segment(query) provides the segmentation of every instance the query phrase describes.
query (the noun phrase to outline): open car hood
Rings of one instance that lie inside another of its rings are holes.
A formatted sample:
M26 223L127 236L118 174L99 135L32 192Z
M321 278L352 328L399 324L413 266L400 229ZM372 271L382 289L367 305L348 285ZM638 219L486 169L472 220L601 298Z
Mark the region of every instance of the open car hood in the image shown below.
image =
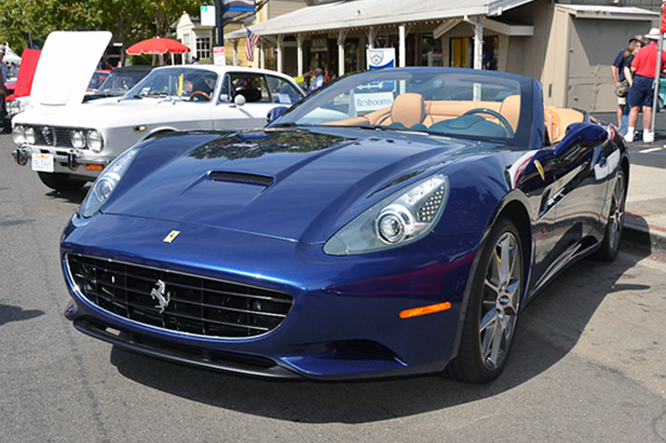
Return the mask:
M401 188L414 179L434 172L432 164L440 169L457 152L469 145L453 141L436 143L424 136L418 140L396 137L348 137L326 133L283 131L255 131L256 138L252 139L245 134L223 136L179 156L167 159L162 156L193 140L195 136L178 136L163 138L152 148L145 149L135 161L103 212L109 214L166 220L245 232L307 243L323 242L335 231L378 201Z
M22 55L22 61L17 78L15 90L12 98L18 98L30 95L37 65L40 58L41 50L25 49Z
M36 106L42 105L49 106L61 106L82 103L88 85L95 69L110 41L112 34L107 31L69 32L57 31L49 34L45 42L34 77L31 94L31 105Z

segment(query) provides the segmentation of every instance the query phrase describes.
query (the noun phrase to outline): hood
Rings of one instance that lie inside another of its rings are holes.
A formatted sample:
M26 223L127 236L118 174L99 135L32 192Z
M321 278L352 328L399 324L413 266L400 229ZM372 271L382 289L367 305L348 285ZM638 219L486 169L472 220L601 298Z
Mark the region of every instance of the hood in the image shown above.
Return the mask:
M111 97L92 100L76 105L69 106L64 110L58 106L33 108L22 114L18 122L26 124L44 124L67 127L68 126L89 127L101 130L105 128L119 128L128 126L132 127L141 124L158 124L163 125L179 123L176 127L181 128L186 127L190 129L203 128L212 128L211 118L204 118L208 111L202 111L201 103L185 101L172 101L167 99L123 100L119 97ZM185 125L186 121L192 124Z
M201 136L177 136L164 138L146 147L136 159L112 198L104 209L105 213L167 220L246 232L307 243L321 243L349 221L382 199L423 175L431 174L452 159L452 155L470 145L423 136L390 136L357 138L341 132L257 131L223 136L170 159L163 158L188 143L188 137L201 143ZM356 136L364 131L353 131Z
M70 32L58 31L49 34L45 42L35 74L31 94L31 105L60 106L82 103L88 85L96 67L109 43L112 35L109 31Z

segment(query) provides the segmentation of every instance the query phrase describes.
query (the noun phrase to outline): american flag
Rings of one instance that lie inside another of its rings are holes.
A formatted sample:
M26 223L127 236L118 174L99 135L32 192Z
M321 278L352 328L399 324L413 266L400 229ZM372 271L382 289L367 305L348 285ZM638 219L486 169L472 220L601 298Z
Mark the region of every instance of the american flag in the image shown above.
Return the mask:
M255 48L259 40L260 36L252 31L248 28L246 28L246 50L245 57L247 61L254 61L254 54Z

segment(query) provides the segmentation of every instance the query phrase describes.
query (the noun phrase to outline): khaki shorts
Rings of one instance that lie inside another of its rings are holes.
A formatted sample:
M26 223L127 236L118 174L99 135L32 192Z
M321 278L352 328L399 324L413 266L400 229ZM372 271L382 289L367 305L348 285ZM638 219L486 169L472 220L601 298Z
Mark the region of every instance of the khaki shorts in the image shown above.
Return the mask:
M626 97L617 97L618 105L626 105Z

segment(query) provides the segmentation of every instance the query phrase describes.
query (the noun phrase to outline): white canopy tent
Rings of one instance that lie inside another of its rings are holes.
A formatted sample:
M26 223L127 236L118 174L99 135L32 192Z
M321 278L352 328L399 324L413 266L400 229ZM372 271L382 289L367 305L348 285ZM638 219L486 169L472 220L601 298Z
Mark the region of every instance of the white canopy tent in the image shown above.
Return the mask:
M4 47L5 49L5 55L3 61L6 63L16 63L17 65L21 63L21 57L16 54L9 46L6 42Z

